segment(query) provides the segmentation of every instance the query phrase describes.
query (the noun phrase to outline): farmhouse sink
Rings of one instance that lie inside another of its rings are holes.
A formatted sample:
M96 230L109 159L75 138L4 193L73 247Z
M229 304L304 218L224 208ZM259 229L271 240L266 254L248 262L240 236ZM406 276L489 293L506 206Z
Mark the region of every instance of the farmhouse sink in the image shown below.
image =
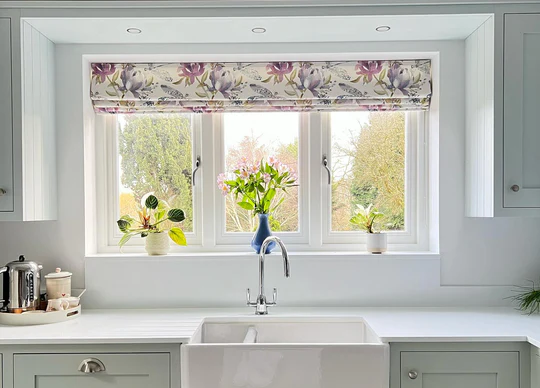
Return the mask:
M247 319L207 319L202 323L189 343L182 345L181 371L183 388L337 388L356 388L360 387L387 388L389 376L389 350L387 344L383 344L363 319L320 318L298 319L260 317Z

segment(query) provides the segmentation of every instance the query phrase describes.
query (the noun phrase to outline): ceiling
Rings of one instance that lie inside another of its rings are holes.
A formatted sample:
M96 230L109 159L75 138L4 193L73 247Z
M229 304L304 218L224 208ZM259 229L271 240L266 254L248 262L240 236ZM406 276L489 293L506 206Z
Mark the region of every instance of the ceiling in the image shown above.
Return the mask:
M486 21L490 15L470 15L346 16L274 17L226 17L152 18L30 18L24 19L52 41L59 44L75 43L82 44L98 43L105 44L192 43L258 43L303 42L347 42L372 41L435 40L463 40ZM391 31L381 33L374 30L379 26L391 26ZM133 27L141 29L141 34L130 34L125 31ZM264 27L267 32L260 34L253 33L252 28Z

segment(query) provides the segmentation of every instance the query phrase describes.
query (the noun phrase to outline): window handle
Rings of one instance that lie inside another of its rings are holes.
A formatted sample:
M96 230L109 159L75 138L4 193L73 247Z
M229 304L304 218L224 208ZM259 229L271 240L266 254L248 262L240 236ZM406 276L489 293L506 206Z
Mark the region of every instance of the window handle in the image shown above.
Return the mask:
M328 176L328 183L330 186L331 182L331 171L328 166L328 160L326 155L323 155L322 163L326 170L327 170Z
M200 156L198 156L196 157L195 168L192 173L192 185L195 186L195 177L196 173L199 169L201 164L201 160Z

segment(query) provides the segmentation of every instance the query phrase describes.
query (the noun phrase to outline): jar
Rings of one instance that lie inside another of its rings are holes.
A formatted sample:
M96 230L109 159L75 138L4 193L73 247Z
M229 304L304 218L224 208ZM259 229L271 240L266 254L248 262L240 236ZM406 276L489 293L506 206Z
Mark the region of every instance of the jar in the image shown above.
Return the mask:
M57 267L54 273L50 273L45 276L46 282L46 287L48 299L55 299L69 297L71 296L71 281L72 273L60 270L62 269Z

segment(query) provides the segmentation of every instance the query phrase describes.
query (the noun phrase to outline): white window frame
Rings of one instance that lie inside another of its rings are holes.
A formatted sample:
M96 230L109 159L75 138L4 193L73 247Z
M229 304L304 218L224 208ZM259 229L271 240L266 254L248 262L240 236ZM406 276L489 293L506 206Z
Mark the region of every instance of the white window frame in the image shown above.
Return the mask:
M300 113L299 134L299 232L275 232L292 251L365 251L365 234L358 232L334 232L330 230L331 214L331 187L327 183L328 175L322 163L322 155L326 155L331 165L331 146L330 113ZM188 247L181 247L171 244L171 253L210 252L252 252L249 243L254 233L225 232L225 200L217 188L216 181L217 174L224 171L224 135L222 114L193 114L192 121L193 167L197 156L201 156L201 166L196 175L193 196L194 231L186 233ZM422 112L408 112L406 122L406 232L388 231L389 249L393 251L429 251L429 198L428 143L429 114ZM117 120L115 115L95 115L95 147L97 220L95 224L97 239L97 253L119 253L118 242L121 236L116 225L116 217L118 209L118 175ZM122 249L121 253L144 253L144 240L136 235Z
M98 229L97 234L98 253L118 252L118 243L123 235L116 226L116 222L119 216L119 175L118 138L117 134L118 128L117 115L96 115L95 129L96 169L96 199L98 214L96 225ZM202 236L202 185L196 183L193 187L193 231L185 233L188 246L201 246ZM195 166L196 159L201 153L201 116L193 114L191 122L192 140L192 165ZM135 253L144 252L144 239L139 236L134 236L122 247L122 252L129 253ZM182 252L181 247L177 247L171 244L172 252Z
M429 231L428 216L428 180L427 165L428 154L427 127L428 114L424 112L406 112L405 129L405 231L387 231L388 244L393 250L412 251L422 251L428 249L428 235ZM322 245L332 245L355 244L363 247L366 243L366 234L359 231L332 231L331 226L332 217L331 196L331 185L327 184L322 193L322 209L323 213L322 220L323 229L322 240ZM324 113L321 117L322 154L327 156L329 165L332 166L331 117L331 113Z

